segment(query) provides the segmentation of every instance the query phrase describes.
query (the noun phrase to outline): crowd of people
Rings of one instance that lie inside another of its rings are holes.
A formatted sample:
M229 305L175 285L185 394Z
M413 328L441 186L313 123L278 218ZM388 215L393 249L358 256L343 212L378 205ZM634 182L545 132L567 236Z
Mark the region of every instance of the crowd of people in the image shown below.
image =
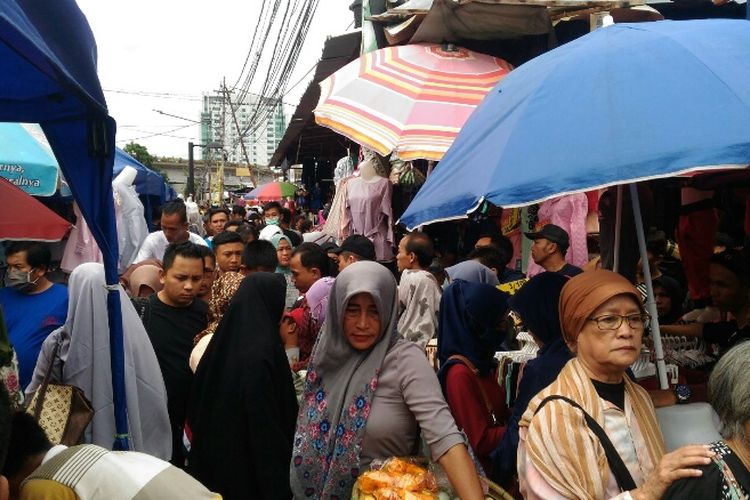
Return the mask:
M115 431L106 288L103 265L89 262L74 269L64 286L50 280L51 254L44 242L13 242L5 248L7 268L0 294L0 376L0 471L0 499L9 498L349 498L359 474L386 458L423 455L443 469L455 494L462 499L484 499L487 477L513 495L528 498L747 498L750 491L750 379L746 378L750 332L750 259L744 248L725 248L713 255L705 272L710 278L711 311L698 321L686 311L685 271L667 253L666 237L651 235L648 262L654 282L658 319L647 314L642 279L629 280L592 262L583 268L565 261L571 238L564 228L549 223L525 235L531 242L531 257L542 272L528 279L511 265L513 245L496 227L480 232L463 260L452 264L429 231L404 233L392 262L377 262L374 242L357 233L337 242L276 201L259 210L213 207L204 213L201 228L192 223L185 203L177 199L162 208L159 230L145 238L119 289L123 326L129 453L111 452ZM650 342L650 324L657 319L665 333L696 338L716 347L706 392L722 423L725 440L667 451L654 408L690 401L683 389L660 391L638 379L631 369ZM50 380L80 388L92 405L93 417L75 447L51 443L40 422L22 409ZM516 369L498 362L497 352L518 352L516 332L528 332L536 352Z

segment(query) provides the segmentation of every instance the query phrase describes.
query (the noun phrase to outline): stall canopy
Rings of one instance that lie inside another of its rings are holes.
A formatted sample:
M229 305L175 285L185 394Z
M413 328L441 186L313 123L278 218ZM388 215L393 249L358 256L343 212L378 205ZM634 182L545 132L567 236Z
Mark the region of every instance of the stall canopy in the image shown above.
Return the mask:
M128 449L126 406L125 402L121 316L118 289L118 250L111 182L114 154L115 122L109 115L96 71L97 57L95 41L87 21L74 0L60 0L53 2L42 2L35 0L6 0L0 3L0 74L13 76L4 79L0 89L0 121L40 123L84 217L102 251L108 288L108 302L115 416L117 435L113 437L113 448Z

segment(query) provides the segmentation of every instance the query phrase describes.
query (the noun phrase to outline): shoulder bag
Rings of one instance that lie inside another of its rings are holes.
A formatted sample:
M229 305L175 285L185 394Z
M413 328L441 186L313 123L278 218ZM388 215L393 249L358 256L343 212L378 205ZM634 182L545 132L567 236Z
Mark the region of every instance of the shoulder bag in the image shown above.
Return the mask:
M55 348L44 378L42 384L34 394L26 407L26 413L30 414L45 431L50 441L54 444L60 444L71 446L78 444L86 428L92 419L94 414L93 407L80 388L67 384L63 384L50 381L52 370L59 351L60 344L59 341Z

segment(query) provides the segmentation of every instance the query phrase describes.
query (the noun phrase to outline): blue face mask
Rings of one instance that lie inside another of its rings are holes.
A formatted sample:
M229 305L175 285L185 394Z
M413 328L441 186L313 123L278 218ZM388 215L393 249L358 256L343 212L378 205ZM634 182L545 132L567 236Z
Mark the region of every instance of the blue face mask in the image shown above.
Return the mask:
M279 224L279 218L277 217L271 217L265 219L267 225L271 225L278 226Z

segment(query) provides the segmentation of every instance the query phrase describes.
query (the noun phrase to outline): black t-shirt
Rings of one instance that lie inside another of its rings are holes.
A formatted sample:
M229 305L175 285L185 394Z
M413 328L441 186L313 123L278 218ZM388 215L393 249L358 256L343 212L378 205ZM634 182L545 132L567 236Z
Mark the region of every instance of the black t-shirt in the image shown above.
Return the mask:
M208 310L206 303L196 298L190 306L180 308L167 305L158 298L157 294L152 294L142 316L143 322L157 357L165 383L168 400L168 409L173 436L173 463L181 466L182 446L182 433L193 374L189 366L189 357L193 348L193 338L206 327Z
M582 273L582 269L567 262L560 270L556 271L559 274L566 275L564 276L572 277Z
M707 323L703 325L703 340L708 343L713 344L718 344L722 353L726 351L738 343L749 338L750 338L750 324L740 328L736 320L730 320L713 323Z
M599 397L613 404L622 410L624 410L624 403L625 395L624 382L614 384L601 382L593 379L591 379Z

